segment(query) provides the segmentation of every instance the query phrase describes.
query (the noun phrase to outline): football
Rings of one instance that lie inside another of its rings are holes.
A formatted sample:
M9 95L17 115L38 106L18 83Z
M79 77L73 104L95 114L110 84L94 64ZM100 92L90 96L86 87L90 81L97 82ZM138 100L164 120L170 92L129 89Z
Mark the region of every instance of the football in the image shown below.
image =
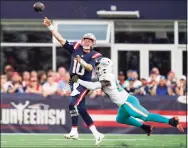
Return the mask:
M45 7L43 3L39 2L38 2L34 4L33 7L36 12L39 13L43 12Z

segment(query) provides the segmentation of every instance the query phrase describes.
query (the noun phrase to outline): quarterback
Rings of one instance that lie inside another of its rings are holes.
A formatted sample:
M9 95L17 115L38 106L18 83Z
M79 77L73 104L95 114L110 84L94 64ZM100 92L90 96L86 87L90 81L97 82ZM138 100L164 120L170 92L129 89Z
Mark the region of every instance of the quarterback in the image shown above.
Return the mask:
M92 76L92 71L94 68L96 64L96 60L101 57L101 54L97 52L93 49L96 43L96 38L92 33L88 33L83 36L81 40L81 43L77 42L72 43L63 38L60 33L56 30L52 24L51 20L50 20L46 17L45 16L43 24L50 30L52 34L63 47L64 49L68 50L71 54L71 65L69 70L71 78L75 75L79 76L79 78L86 81L90 81ZM82 85L78 85L74 83L70 83L71 89L71 94L69 106L70 113L72 121L72 128L70 133L65 135L66 140L67 139L73 139L75 140L79 138L78 129L78 118L80 114L82 118L86 124L93 134L96 140L96 145L97 145L101 142L104 137L104 135L97 130L92 119L88 113L85 106L85 97L89 91L84 87Z

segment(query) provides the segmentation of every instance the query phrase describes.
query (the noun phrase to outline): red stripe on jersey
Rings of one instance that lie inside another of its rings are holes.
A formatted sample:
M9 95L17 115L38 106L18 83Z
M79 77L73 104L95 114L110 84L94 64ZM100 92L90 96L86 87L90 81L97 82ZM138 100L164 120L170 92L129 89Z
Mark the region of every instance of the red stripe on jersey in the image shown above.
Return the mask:
M81 94L78 99L75 105L76 106L78 106L81 100L83 99L87 92L87 89L85 89Z
M100 53L96 53L91 57L95 59L96 58L100 57L102 55Z
M74 49L77 50L80 44L79 42L76 42L73 46Z

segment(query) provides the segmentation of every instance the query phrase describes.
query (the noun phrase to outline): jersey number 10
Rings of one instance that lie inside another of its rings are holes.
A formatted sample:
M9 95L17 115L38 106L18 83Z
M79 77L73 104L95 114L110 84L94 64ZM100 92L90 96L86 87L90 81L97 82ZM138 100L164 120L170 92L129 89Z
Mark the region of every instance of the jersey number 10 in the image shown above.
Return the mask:
M76 61L78 60L74 60L73 68L72 73L73 73L77 74L81 76L84 75L85 71L85 68L81 66L79 62Z

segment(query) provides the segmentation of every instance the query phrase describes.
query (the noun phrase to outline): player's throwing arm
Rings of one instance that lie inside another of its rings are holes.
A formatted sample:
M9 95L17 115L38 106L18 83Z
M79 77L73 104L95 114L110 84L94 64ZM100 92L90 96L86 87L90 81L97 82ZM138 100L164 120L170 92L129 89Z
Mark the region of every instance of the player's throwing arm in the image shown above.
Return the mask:
M57 32L52 23L51 20L50 20L46 17L45 16L43 23L47 28L48 26L48 28L52 33L53 36L58 40L61 45L64 45L66 42L66 40Z
M52 20L50 20L46 17L45 16L43 24L47 27L48 27L48 28L52 33L52 34L58 41L62 46L65 45L66 41L66 39L64 39L54 27L51 21ZM79 64L80 62L80 66L81 64L87 71L91 71L93 70L93 66L92 65L85 62L84 59L83 59L79 56L77 56L76 59Z

